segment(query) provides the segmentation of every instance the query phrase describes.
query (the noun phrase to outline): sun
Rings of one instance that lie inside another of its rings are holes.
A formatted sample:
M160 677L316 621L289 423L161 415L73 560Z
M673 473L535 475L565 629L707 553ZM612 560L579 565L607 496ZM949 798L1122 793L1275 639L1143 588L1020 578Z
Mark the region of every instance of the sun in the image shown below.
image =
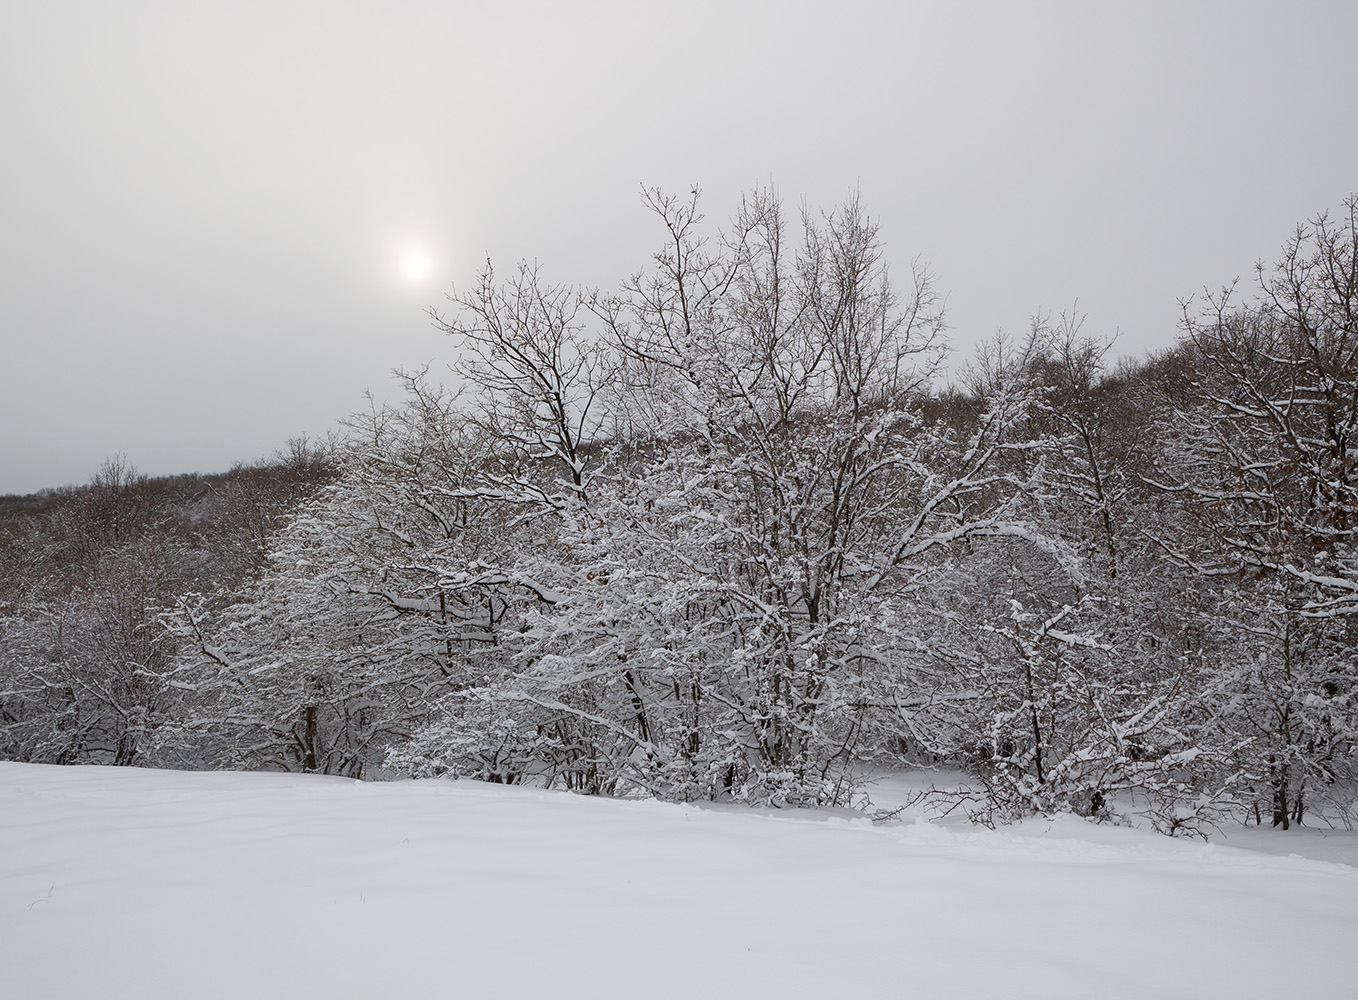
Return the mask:
M401 278L408 284L422 284L427 281L433 272L434 262L432 258L427 252L417 249L410 249L401 254L398 264L398 272Z

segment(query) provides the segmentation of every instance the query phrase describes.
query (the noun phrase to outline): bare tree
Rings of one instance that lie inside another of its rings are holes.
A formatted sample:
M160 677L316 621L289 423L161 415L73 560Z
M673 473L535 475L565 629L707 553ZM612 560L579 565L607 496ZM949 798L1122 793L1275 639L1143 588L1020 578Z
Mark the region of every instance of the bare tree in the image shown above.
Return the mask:
M1259 267L1257 300L1237 306L1232 289L1208 296L1204 314L1195 315L1185 306L1185 331L1199 373L1194 405L1181 409L1171 429L1175 441L1152 483L1180 502L1190 533L1179 541L1161 540L1174 561L1220 584L1222 606L1216 622L1227 632L1217 647L1225 696L1239 709L1229 715L1250 737L1247 767L1266 788L1273 821L1283 826L1304 816L1306 782L1325 789L1348 777L1355 730L1350 701L1358 670L1351 651L1358 646L1358 478L1358 202L1351 198L1339 223L1324 214L1297 229L1276 265Z

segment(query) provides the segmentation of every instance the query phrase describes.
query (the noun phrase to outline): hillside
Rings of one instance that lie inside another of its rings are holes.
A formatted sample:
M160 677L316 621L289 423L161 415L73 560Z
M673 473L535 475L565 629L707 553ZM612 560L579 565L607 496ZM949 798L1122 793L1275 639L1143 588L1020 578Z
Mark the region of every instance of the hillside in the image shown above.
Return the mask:
M1030 821L998 832L917 822L881 824L826 811L760 812L593 798L469 782L364 783L310 775L199 773L4 763L0 765L0 958L7 995L18 997L234 998L244 996L830 997L835 996L1196 998L1224 996L1338 996L1352 983L1351 944L1358 933L1358 868L1177 840L1075 820Z

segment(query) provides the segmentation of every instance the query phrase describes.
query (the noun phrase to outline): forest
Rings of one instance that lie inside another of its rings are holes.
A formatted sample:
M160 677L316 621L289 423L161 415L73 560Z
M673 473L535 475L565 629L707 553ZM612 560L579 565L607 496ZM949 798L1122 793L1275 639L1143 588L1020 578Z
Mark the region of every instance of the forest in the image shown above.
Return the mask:
M297 439L271 461L215 475L146 478L115 457L85 486L0 499L0 758L16 761L301 771L370 778L448 775L614 796L781 806L857 804L865 775L887 768L960 768L966 788L939 791L985 824L1060 812L1116 821L1134 811L1165 833L1194 833L1227 820L1286 828L1314 816L1351 826L1358 786L1358 197L1300 224L1249 280L1187 299L1174 347L1132 359L1086 329L1079 313L1037 316L1022 335L996 336L969 359L949 357L943 292L925 267L892 273L877 224L855 197L832 210L788 212L772 190L751 191L724 225L709 225L693 195L646 194L660 245L615 292L560 286L529 263L502 274L489 265L431 318L448 335L453 371L402 371L400 400L359 411L327 442Z

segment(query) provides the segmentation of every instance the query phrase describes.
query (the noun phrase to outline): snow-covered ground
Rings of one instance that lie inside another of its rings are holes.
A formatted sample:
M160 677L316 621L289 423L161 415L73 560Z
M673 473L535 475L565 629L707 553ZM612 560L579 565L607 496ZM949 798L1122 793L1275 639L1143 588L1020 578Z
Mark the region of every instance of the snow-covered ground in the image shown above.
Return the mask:
M1313 809L1305 825L1285 831L1266 825L1262 828L1225 820L1219 827L1205 827L1212 841L1219 845L1280 856L1296 855L1314 860L1331 861L1358 867L1358 830L1338 826ZM946 799L921 802L922 793L933 787L953 792L971 783L959 770L880 772L867 779L865 813L875 815L900 811L899 818L908 821L924 816L935 818L944 817L948 826L963 827L967 825L965 806ZM1149 821L1139 814L1147 807L1144 801L1118 799L1117 806L1123 815L1145 827L1150 827ZM1098 831L1080 823L1078 837L1099 837ZM1022 827L1023 831L1046 830L1046 824L1034 820ZM1127 836L1125 831L1115 836Z
M0 994L8 998L537 997L978 997L1183 998L1358 995L1358 868L1061 819L994 831L913 822L880 824L831 814L753 812L595 799L467 782L364 783L304 776L50 767L0 762Z

